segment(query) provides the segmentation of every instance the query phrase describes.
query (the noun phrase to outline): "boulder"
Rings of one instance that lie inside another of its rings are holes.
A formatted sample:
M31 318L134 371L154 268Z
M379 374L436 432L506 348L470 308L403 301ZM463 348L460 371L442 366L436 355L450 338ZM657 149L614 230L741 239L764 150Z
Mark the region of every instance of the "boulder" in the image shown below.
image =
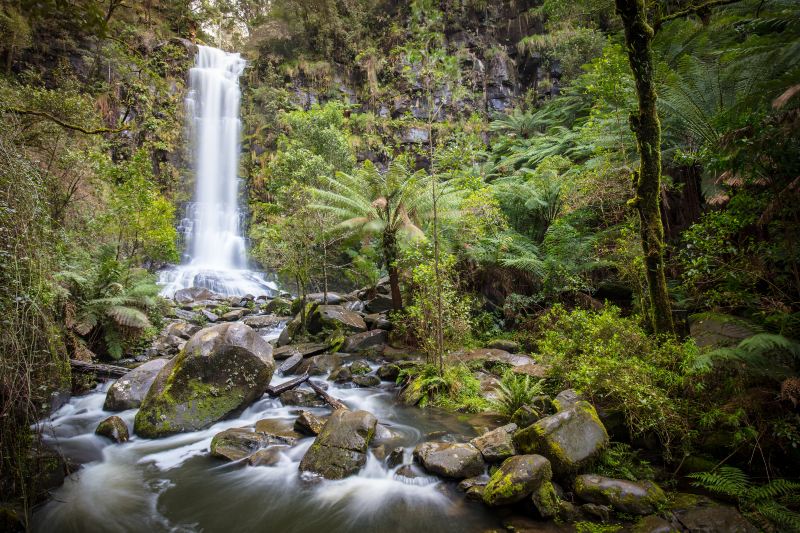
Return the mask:
M176 291L173 297L176 303L183 305L191 303L198 300L207 300L215 297L214 293L207 289L202 287L190 287Z
M375 431L377 420L371 413L364 411L354 411L339 409L332 414L307 452L300 463L300 470L315 473L327 479L341 479L357 473L364 465L367 459L367 449Z
M321 292L318 293L312 293L307 295L306 297L308 301L315 302L322 304L333 305L337 305L343 302L344 298L340 295L334 292L327 292L327 301L325 301L325 294Z
M349 366L342 366L332 371L328 377L328 380L333 381L337 383L344 383L349 382L352 378L352 373Z
M619 511L631 514L646 515L656 512L660 506L666 503L666 495L658 485L651 481L644 481L636 482L588 474L577 476L574 483L574 489L577 496L586 502L610 506Z
M675 496L671 506L673 516L688 533L710 533L714 532L737 533L754 533L759 530L747 521L736 508L728 505L722 505L706 497L679 493Z
M419 444L414 450L413 456L430 472L446 477L460 479L477 476L484 472L485 465L479 450L470 444L437 442L427 442Z
M237 321L243 318L247 313L247 309L235 309L221 315L219 320L232 322Z
M288 358L284 360L279 367L277 371L280 375L290 374L295 371L300 365L304 359L302 353L295 353Z
M608 444L609 437L593 406L586 401L578 401L571 407L555 414L541 419L527 427L516 432L513 439L517 449L524 454L537 453L545 456L552 462L553 470L559 475L573 473L597 457Z
M371 367L366 361L362 360L357 360L359 361L355 361L349 365L350 370L353 375L360 375L367 374L371 371Z
M340 367L342 362L341 358L338 354L334 353L332 354L322 354L306 358L303 361L296 370L299 373L307 373L312 376L323 375L327 374L336 368Z
M343 307L338 305L319 305L309 316L307 328L309 333L316 334L328 331L339 331L347 333L358 333L367 331L366 324L359 314L347 310Z
M384 313L373 313L365 316L364 318L365 322L372 331L376 329L390 331L393 327L391 322Z
M502 464L492 475L483 494L483 500L487 505L494 506L511 504L522 500L539 490L543 483L551 481L552 473L550 462L545 458L539 455L531 455L519 455L508 458Z
M309 411L302 411L294 423L294 430L299 433L310 436L314 436L318 435L324 426L324 422Z
M378 294L364 305L365 309L368 313L384 313L393 310L393 302L391 296L383 294Z
M360 387L376 387L380 385L381 381L377 376L369 374L371 375L357 375L352 378L352 382Z
M352 353L363 352L369 350L375 350L386 344L388 340L388 332L382 329L375 329L355 334L347 337L344 342L340 350L347 353Z
M200 314L207 322L214 323L218 321L219 319L218 315L206 309L202 309L201 311L200 309Z
M175 336L187 340L198 331L200 330L200 327L185 321L177 321L169 325L166 329L165 334Z
M512 438L513 432L517 430L517 425L513 423L497 428L471 440L470 443L480 451L485 461L490 463L495 462L500 462L517 453Z
M388 363L383 365L377 369L376 374L381 380L387 381L396 382L400 372L401 368L397 365L393 363Z
M497 339L490 342L486 345L486 348L493 349L502 350L513 354L519 352L521 348L519 343L515 341L507 339Z
M160 370L143 401L139 411L136 415L134 427L135 433L145 438L156 438L182 432L203 429L224 418L237 413L263 395L271 379L275 366L272 356L272 347L252 329L241 323L236 322L216 325L201 330L189 340L181 353L171 360Z
M237 461L248 457L258 450L267 446L276 444L285 445L293 445L296 440L292 438L266 434L246 428L232 428L216 434L212 439L210 447L210 451L212 456L232 461Z
M288 447L284 446L271 446L269 447L255 451L248 459L248 464L251 466L271 466L276 464L280 461L281 455Z
M247 316L242 319L243 323L255 329L259 329L271 327L276 327L287 319L270 314L268 315L253 315Z
M555 398L552 403L556 411L560 411L565 410L575 405L579 401L585 399L576 391L572 389L566 389L568 390L561 391Z
M304 389L295 388L284 392L279 396L279 398L283 405L299 406L304 407L323 407L327 404L313 391Z
M546 519L553 518L559 514L561 501L552 482L545 480L538 489L533 492L531 497L531 501L541 517Z
M542 418L542 412L534 406L530 405L523 405L515 411L511 417L510 421L521 428L525 428L529 426Z
M386 458L386 466L389 468L393 468L403 463L404 457L404 447L395 447L389 453Z
M103 407L105 411L121 411L138 408L141 404L156 377L162 368L168 363L167 359L160 358L149 361L141 365L119 378L108 390Z
M264 309L267 313L269 313L280 316L287 316L291 314L291 302L281 297L273 298L269 303L267 303Z
M117 416L110 416L102 421L97 427L94 434L105 437L116 443L128 442L129 438L129 434L127 426L121 418Z
M294 444L294 441L303 437L303 435L294 430L294 424L292 420L287 418L269 418L258 420L255 424L254 429L256 432L265 434L269 436L285 438L287 444Z
M274 350L273 357L277 360L287 359L298 353L303 357L319 354L327 349L329 345L325 343L300 343L302 344L297 344L282 346Z

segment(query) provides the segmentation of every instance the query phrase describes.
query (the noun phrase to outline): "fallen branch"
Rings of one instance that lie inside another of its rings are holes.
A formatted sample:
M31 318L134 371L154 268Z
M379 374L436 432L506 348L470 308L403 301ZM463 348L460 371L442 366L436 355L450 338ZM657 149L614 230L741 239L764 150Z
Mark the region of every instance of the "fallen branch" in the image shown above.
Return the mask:
M70 359L70 364L73 372L88 374L95 374L99 377L118 378L131 371L130 369L118 366L96 363L90 363L74 359Z
M115 129L109 128L104 128L88 129L81 126L66 122L46 112L28 109L11 107L2 107L0 110L22 115L31 115L45 118L57 124L62 127L90 135L109 133L118 133L129 130L127 128L119 128Z
M308 381L309 386L321 397L335 410L343 409L348 410L347 406L340 401L335 398L331 396L324 390L312 381Z
M271 385L267 387L266 391L269 395L274 397L278 396L284 392L292 389L296 387L309 379L309 375L306 373L294 379L273 386Z

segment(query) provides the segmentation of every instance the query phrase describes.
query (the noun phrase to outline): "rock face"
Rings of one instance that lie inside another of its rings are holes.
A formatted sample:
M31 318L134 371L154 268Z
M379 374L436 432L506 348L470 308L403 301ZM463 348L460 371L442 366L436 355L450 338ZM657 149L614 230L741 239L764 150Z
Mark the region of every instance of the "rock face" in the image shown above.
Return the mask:
M666 496L661 488L656 484L650 481L633 482L626 480L614 479L596 475L579 475L575 480L574 486L577 496L590 503L608 505L619 511L632 514L646 515L656 512L659 506L666 503Z
M159 372L167 363L168 359L154 359L143 364L129 372L117 380L108 390L103 409L109 411L122 411L139 407Z
M111 416L102 421L97 427L95 431L96 434L107 438L117 443L125 442L129 440L129 434L127 426L123 420L117 416Z
M500 467L491 477L483 493L483 499L486 504L492 506L506 505L520 501L539 490L543 483L549 482L552 477L551 463L545 458L539 455L518 455L506 459Z
M435 442L426 442L418 445L414 450L413 455L428 471L446 477L460 479L478 476L484 472L485 465L479 450L470 444Z
M300 464L300 470L318 474L327 479L341 479L356 473L365 465L367 457L366 453L370 442L374 436L377 420L371 413L364 411L352 411L340 409L333 413L323 427L315 441L306 453Z
M599 419L593 406L585 401L577 401L574 405L553 415L543 418L531 425L517 432L513 439L518 450L522 453L537 453L545 456L552 462L553 470L558 474L566 474L573 473L596 457L607 446L609 438L605 428Z
M271 379L275 366L270 345L252 329L242 323L226 323L202 329L189 340L181 353L166 364L158 374L144 399L135 419L134 429L136 434L148 438L156 438L182 432L202 429L242 409L263 395Z
M216 434L213 438L210 447L211 455L215 457L226 459L230 461L236 461L248 457L258 450L270 445L292 445L296 442L293 438L276 435L272 435L244 428L232 428Z
M490 462L500 462L517 453L513 443L512 438L513 432L517 430L517 425L513 423L497 428L471 440L470 443L480 451L485 461Z
M347 353L354 353L366 351L372 349L376 349L383 346L388 340L388 332L381 329L375 329L352 335L346 338L340 350Z

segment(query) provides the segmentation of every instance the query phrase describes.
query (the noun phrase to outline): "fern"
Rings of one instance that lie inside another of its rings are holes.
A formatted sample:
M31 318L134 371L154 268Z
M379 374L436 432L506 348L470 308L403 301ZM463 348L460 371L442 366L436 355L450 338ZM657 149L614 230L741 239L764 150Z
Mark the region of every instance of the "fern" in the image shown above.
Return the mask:
M515 374L513 371L509 370L503 376L498 388L498 396L493 405L497 411L509 417L521 407L530 404L535 397L543 393L543 379L534 382L531 376Z
M800 358L800 343L778 334L758 333L742 341L735 347L726 347L717 349L698 356L693 363L693 370L701 372L707 372L724 363L737 362L744 371L752 375L777 380L781 380L794 374L791 364Z

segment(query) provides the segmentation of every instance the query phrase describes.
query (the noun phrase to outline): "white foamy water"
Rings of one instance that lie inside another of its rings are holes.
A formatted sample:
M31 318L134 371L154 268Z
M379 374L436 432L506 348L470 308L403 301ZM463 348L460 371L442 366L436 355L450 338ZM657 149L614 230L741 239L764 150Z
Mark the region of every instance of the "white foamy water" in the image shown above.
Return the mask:
M185 217L178 226L184 236L186 251L181 265L166 270L161 274L162 294L170 297L178 289L195 286L208 288L221 295L271 294L277 287L264 278L263 274L249 269L243 226L244 215L239 205L240 181L238 174L240 151L240 95L239 78L246 64L240 55L205 46L199 46L195 65L190 71L190 89L186 102L189 133L192 139L195 182L194 200L186 208Z

